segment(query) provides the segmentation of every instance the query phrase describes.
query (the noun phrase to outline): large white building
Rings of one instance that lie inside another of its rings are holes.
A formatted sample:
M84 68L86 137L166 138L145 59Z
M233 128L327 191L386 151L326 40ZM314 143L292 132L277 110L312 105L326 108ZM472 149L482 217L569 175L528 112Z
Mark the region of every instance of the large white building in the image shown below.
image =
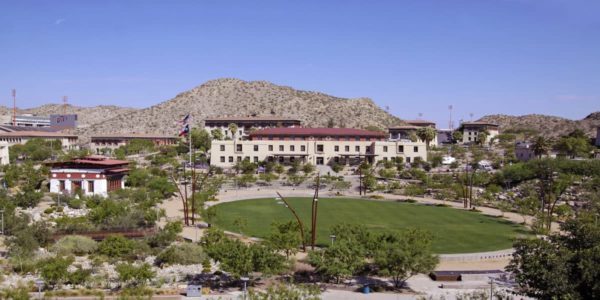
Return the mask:
M209 118L204 121L204 127L209 133L214 129L219 129L223 132L224 137L232 139L235 135L235 139L245 139L248 135L250 131L276 127L301 127L301 121L296 119L276 116L235 116L233 117L229 117ZM235 124L237 127L237 132L232 133L229 127L230 124Z
M211 165L222 167L233 167L238 161L247 160L254 162L273 161L284 163L298 161L320 165L341 164L357 164L363 161L374 163L383 160L392 160L400 156L407 162L412 162L418 157L423 160L427 160L427 155L425 143L419 141L401 140L389 141L386 133L355 129L339 128L297 128L270 128L256 131L250 134L249 140L235 140L213 141L211 149Z
M128 161L114 160L101 156L89 156L84 158L61 162L47 163L51 167L50 176L50 192L55 193L61 193L74 194L81 191L84 195L94 195L107 196L109 192L124 188L124 178L128 172Z
M6 142L8 146L12 146L18 144L24 144L28 141L36 138L49 141L60 141L63 150L75 150L79 148L78 143L78 136L59 132L39 131L14 131L8 132L0 131L0 142Z
M133 140L145 140L152 141L156 146L175 145L181 139L178 137L169 135L149 134L108 134L102 135L91 136L90 148L93 153L98 154L109 154L120 147L128 144Z
M486 144L493 140L499 133L499 125L487 122L462 122L461 127L463 134L463 143L469 144L478 142L479 138L479 134L483 132L487 132L488 134L486 138Z
M0 142L0 165L6 165L10 163L9 151L9 147L8 143L4 142Z
M420 128L427 127L432 127L435 131L436 127L435 122L424 120L404 120L408 125L395 126L388 129L390 140L404 140L411 139L411 136L415 136L419 140L417 133ZM429 145L438 145L437 129L436 131L436 135Z

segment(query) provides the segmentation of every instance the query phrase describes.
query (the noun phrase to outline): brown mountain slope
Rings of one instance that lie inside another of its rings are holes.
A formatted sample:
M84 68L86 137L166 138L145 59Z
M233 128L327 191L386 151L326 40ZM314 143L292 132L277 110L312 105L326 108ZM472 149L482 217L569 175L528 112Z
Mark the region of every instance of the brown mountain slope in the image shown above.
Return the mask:
M596 112L589 115L585 118L581 120L572 120L560 117L536 114L525 115L521 116L499 115L487 115L477 121L491 122L500 125L500 129L504 131L509 130L518 130L527 129L536 131L541 134L550 137L554 137L567 134L576 129L581 129L591 136L595 136L597 127L600 126L600 112Z
M190 112L192 125L200 126L206 117L249 115L253 114L262 115L275 115L301 119L305 126L326 126L331 118L336 127L351 127L362 128L372 125L384 128L389 125L402 123L402 121L381 109L371 100L367 98L351 99L340 98L316 92L301 91L263 81L244 81L236 79L218 79L209 81L197 87L178 95L174 98L148 108L119 115L107 121L79 131L85 136L102 133L117 133L124 132L174 134L178 132L176 121L182 116Z

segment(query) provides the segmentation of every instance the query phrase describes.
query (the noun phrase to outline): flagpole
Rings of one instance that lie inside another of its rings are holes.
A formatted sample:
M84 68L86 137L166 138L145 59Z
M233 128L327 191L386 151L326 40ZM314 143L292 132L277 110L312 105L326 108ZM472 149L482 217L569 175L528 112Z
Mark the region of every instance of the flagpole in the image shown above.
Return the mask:
M192 137L191 128L190 126L188 134L189 138L189 159L190 167L192 164ZM189 121L188 119L188 123L189 125Z

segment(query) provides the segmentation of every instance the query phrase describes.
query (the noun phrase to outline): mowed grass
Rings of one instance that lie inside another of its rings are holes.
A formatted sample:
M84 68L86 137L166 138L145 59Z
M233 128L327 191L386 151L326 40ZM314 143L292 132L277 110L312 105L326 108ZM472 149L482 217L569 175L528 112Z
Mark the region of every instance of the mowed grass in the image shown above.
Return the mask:
M483 215L479 213L444 207L429 206L417 204L344 198L319 198L317 239L319 244L327 246L330 242L331 227L339 223L362 224L375 232L392 231L399 231L406 228L419 228L427 230L434 235L433 250L437 253L462 253L492 251L510 248L514 239L519 236L528 235L528 231L522 226L503 219ZM247 224L243 234L263 238L268 236L273 222L295 220L290 211L282 204L278 204L274 197L265 199L254 199L225 203L217 205L217 216L214 222L217 227L234 232L239 232L240 228L234 225L236 219L245 219ZM286 198L292 207L296 210L305 226L310 228L311 198Z

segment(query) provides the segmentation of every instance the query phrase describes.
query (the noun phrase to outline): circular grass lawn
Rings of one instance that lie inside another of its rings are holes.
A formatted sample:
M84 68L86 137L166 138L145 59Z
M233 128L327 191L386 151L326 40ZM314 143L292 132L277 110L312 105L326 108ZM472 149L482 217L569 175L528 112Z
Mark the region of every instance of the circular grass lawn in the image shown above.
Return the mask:
M376 232L401 230L410 227L428 230L434 235L433 250L437 253L462 253L492 251L510 248L515 237L527 235L528 231L523 226L500 218L484 215L477 212L467 211L452 208L408 203L342 198L320 198L318 207L317 242L321 245L329 245L330 228L339 223L361 224ZM245 219L246 223L242 233L246 235L263 238L269 234L272 223L276 221L283 222L295 219L289 210L282 203L274 198L263 198L224 203L216 206L217 216L213 222L217 227L234 232L239 232L240 228L234 224L236 219ZM310 226L311 198L293 198L285 198L299 215L306 228Z

